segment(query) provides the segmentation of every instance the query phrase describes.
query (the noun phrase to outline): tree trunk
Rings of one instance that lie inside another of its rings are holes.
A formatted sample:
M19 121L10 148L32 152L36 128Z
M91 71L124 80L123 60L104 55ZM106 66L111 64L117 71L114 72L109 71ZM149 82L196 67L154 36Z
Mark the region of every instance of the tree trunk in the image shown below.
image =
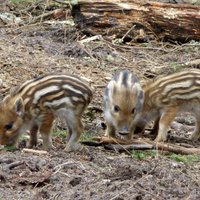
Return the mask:
M176 40L179 41L186 42L190 40L200 40L200 7L192 5L186 4L175 4L151 2L145 3L141 1L139 3L136 1L128 1L124 2L115 0L109 0L99 1L95 0L91 1L87 0L80 0L78 6L74 6L72 10L72 14L76 22L83 31L92 35L100 34L105 35L116 35L116 37L121 38L125 35L127 36L122 39L139 40L137 39L147 40L152 38ZM129 31L127 35L127 31Z

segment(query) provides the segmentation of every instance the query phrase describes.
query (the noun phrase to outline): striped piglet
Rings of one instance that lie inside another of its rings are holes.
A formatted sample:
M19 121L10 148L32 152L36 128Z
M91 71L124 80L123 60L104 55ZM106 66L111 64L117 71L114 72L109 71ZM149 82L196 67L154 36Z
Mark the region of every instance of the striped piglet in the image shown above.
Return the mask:
M137 76L129 71L125 70L115 74L111 80L108 84L105 91L104 98L104 113L107 127L105 135L108 136L114 137L122 135L128 139L132 139L133 133L136 125L134 121L138 119L138 113L140 113L142 109L144 98L143 91L141 87L140 82Z
M30 142L29 146L32 147L37 144L37 135L38 130L42 136L44 149L48 150L53 147L50 132L55 118L60 117L64 118L68 127L68 131L69 133L67 141L66 151L80 150L83 147L77 142L83 130L83 128L81 117L88 104L90 103L92 96L92 91L86 82L77 76L69 75L47 75L42 77L28 81L23 84L17 89L9 95L5 97L3 101L0 104L0 144L12 146L12 145L16 145L18 139L21 134L27 130L30 130Z
M196 128L191 137L192 140L198 140L200 137L200 69L189 69L191 70L186 70L169 75L157 78L151 82L147 82L143 87L144 93L144 104L141 112L141 116L137 120L136 124L139 129L144 131L145 126L151 121L154 120L154 126L152 132L157 134L156 140L157 142L166 141L167 137L167 133L170 125L178 113L185 112L189 112L195 116L196 120Z

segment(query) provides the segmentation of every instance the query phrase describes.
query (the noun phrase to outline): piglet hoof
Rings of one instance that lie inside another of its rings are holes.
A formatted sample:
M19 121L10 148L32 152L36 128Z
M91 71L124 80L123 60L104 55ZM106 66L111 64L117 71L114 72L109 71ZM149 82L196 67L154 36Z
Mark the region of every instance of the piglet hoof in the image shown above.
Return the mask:
M37 146L37 143L33 142L35 143L31 142L28 142L28 143L27 147L30 148L32 148Z
M48 151L52 150L56 150L56 147L54 145L51 145L47 146L43 146L43 150Z

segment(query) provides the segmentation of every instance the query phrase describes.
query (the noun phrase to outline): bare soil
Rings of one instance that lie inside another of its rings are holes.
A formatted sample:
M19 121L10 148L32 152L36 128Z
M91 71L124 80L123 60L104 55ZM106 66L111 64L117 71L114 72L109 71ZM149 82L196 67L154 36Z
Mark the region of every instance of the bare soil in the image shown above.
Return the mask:
M200 162L195 162L188 164L171 160L161 154L141 160L134 159L130 154L122 154L106 150L102 147L87 147L88 151L67 153L63 151L65 143L63 138L57 137L52 138L56 149L45 155L40 155L22 152L23 142L20 148L14 151L0 150L0 199L6 200L17 199L31 199L35 200L46 199L69 200L73 199L80 200L90 199L95 200L111 200L184 199L196 200L200 198ZM105 86L114 72L124 69L129 69L138 75L142 81L146 81L157 76L174 72L182 69L181 64L200 58L200 43L193 41L182 45L168 42L150 41L148 43L125 45L112 44L111 40L97 40L81 45L79 41L87 37L74 27L60 25L56 23L52 25L42 23L22 26L6 26L2 24L0 30L0 59L1 99L14 87L31 78L50 73L72 73L90 79L95 90L94 97L90 106L102 108L102 97ZM101 110L87 111L84 116L85 132L92 135L104 135L104 130L102 126L104 120ZM199 148L200 142L192 143L186 139L190 134L187 129L171 127L169 142L176 143L181 141L175 136L182 136L185 143ZM188 114L177 117L178 122L194 128L194 119ZM55 123L55 129L63 128L62 122Z

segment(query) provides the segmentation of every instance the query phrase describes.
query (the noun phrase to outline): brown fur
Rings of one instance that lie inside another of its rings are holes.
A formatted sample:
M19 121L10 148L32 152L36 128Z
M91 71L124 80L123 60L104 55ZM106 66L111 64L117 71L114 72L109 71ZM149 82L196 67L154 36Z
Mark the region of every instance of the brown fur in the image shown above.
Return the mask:
M144 128L149 121L154 120L155 122L153 132L158 134L156 138L156 142L165 141L167 138L167 132L169 127L171 123L179 112L184 112L184 111L193 113L196 119L196 129L193 134L191 138L196 139L200 138L200 92L200 70L190 69L192 70L179 72L171 75L165 76L158 78L154 81L151 81L144 85L143 88L145 96L144 103L140 118L137 122L137 126L144 130Z
M37 143L37 136L38 130L41 134L43 139L43 145L46 150L53 148L52 142L50 134L54 119L58 116L64 118L68 126L69 132L66 149L68 151L82 149L81 145L77 143L83 130L83 126L81 120L81 116L92 98L92 90L86 84L84 80L83 82L78 77L67 75L51 75L26 82L23 85L6 97L0 105L0 144L7 145L16 145L18 137L27 130L30 130L30 140L29 147L34 147Z
M134 118L140 110L142 106L143 100L142 102L143 94L138 78L134 74L127 71L123 71L118 74L114 75L113 79L109 82L105 92L104 99L104 111L107 127L105 135L108 136L115 137L116 134L121 135L127 135L128 139L131 139L134 131L133 122Z

